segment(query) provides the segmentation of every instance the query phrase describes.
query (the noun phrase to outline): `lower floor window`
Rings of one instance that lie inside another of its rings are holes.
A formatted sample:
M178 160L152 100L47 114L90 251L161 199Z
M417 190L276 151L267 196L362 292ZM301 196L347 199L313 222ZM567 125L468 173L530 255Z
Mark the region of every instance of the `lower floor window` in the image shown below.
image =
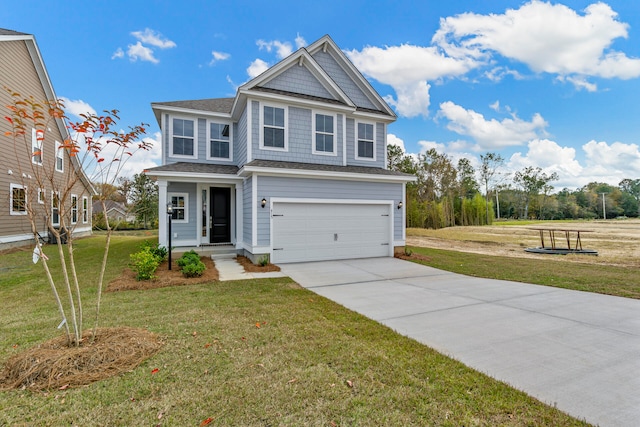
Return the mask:
M173 207L172 220L178 221L182 221L187 222L188 218L187 208L188 206L188 195L185 193L181 193L177 194L175 193L169 195L169 199Z
M11 215L26 215L26 191L24 187L20 185L15 184L11 184Z

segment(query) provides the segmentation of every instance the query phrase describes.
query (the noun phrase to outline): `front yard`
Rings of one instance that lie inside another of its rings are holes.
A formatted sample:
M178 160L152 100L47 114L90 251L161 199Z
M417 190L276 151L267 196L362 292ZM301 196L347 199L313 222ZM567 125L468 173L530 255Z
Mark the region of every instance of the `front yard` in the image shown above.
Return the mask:
M164 348L131 372L79 388L41 392L18 390L0 392L0 425L241 425L245 426L286 425L350 426L359 425L467 425L581 425L585 424L403 336L298 286L289 279L268 279L236 282L220 282L135 291L108 292L103 295L102 326L127 326L145 328L162 336ZM1 255L0 269L0 367L12 355L58 335L58 316L40 265L32 265L30 251ZM118 277L143 238L127 236L115 238L108 278ZM99 260L99 237L76 241L81 274L90 274Z

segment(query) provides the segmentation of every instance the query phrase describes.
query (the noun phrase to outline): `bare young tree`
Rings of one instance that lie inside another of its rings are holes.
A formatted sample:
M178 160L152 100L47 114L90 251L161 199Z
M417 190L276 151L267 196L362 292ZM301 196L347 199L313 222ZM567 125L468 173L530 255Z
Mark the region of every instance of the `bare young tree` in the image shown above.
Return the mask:
M15 207L28 218L35 243L34 258L40 257L49 283L64 325L69 345L80 345L83 331L83 311L80 279L76 272L74 256L74 232L80 201L74 195L86 170L93 173L94 182L105 184L115 182L127 159L139 150L149 150L150 144L140 139L146 130L144 124L133 127L126 132L117 129L118 110L111 110L102 115L90 114L82 115L82 120L68 125L72 131L71 135L62 135L64 142L57 142L54 150L45 145L55 142L46 135L55 125L55 121L67 122L62 102L58 100L38 101L7 89L10 96L9 114L4 118L9 122L11 130L4 133L5 143L12 144L15 157L14 166L15 174L23 180L21 188L17 188L14 199ZM39 229L43 216L46 228L56 239L63 283L55 281L48 259L44 254ZM111 236L108 220L104 253L97 284L98 289L95 324L93 330L94 338L97 327L103 283ZM59 173L59 159L68 159L69 169L64 173ZM41 161L45 150L55 153L55 161ZM105 195L98 192L98 198L104 205ZM66 242L66 255L62 242ZM51 191L43 192L44 187ZM93 276L87 280L96 280Z

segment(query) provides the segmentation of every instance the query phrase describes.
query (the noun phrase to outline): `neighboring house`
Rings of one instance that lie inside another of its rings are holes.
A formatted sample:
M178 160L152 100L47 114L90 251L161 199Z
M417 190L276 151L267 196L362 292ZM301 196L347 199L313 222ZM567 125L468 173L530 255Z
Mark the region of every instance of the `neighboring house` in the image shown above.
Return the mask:
M62 222L76 235L91 234L91 198L94 191L75 158L69 156L67 151L57 147L69 137L65 122L59 118L52 122L47 129L31 129L27 133L27 143L31 142L31 148L21 144L14 144L13 138L4 134L12 129L10 123L3 118L0 122L0 249L32 244L34 239L26 208L32 208L40 220L36 221L36 228L42 237L47 237L46 216L51 219L54 227L60 225L61 216L66 213ZM9 30L0 29L0 108L4 109L1 118L10 115L6 106L12 103L11 97L4 87L19 93L24 98L31 97L38 102L57 99L52 86L34 36ZM61 195L53 191L53 183L71 182L76 181L69 195Z
M131 222L135 221L135 216L129 213L126 206L123 203L111 200L106 200L105 205L107 216L110 220L117 221L117 222L124 221ZM92 211L94 215L99 214L103 212L102 205L101 201L94 201L92 205Z
M145 172L157 179L159 187L159 242L168 245L166 204L173 204L171 246L199 246L227 244L256 262L266 256L274 263L368 257L393 256L394 248L405 246L405 184L414 177L386 169L387 126L397 118L394 113L328 35L306 47L300 49L252 80L239 87L234 98L223 98L153 103L152 107L162 131L162 165Z

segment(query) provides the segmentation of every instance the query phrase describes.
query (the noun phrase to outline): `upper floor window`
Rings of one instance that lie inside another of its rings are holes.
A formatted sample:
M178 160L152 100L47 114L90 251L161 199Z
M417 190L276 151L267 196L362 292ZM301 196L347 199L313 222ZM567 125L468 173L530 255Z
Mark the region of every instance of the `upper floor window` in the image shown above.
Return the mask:
M11 199L10 204L11 208L10 215L26 215L26 205L27 201L26 194L26 190L24 186L16 184L10 184L11 192Z
M282 108L270 106L263 106L263 129L262 148L287 149L286 132L286 113L285 108Z
M44 164L43 163L43 151L44 131L40 130L32 129L32 163L40 165Z
M172 221L179 222L188 222L188 193L168 193L169 199L173 207Z
M61 172L65 171L64 170L64 153L61 142L56 141L56 159L55 170Z
M194 120L187 119L173 118L172 123L172 144L171 155L173 156L196 157L195 134L195 129Z
M370 123L357 123L357 137L356 158L363 159L371 160L375 160L375 144L374 125Z
M208 158L231 159L230 130L230 124L216 123L211 122L209 125L209 149Z
M313 154L336 154L336 147L334 135L335 135L334 121L334 116L322 114L315 114L314 126L315 142L313 149Z

